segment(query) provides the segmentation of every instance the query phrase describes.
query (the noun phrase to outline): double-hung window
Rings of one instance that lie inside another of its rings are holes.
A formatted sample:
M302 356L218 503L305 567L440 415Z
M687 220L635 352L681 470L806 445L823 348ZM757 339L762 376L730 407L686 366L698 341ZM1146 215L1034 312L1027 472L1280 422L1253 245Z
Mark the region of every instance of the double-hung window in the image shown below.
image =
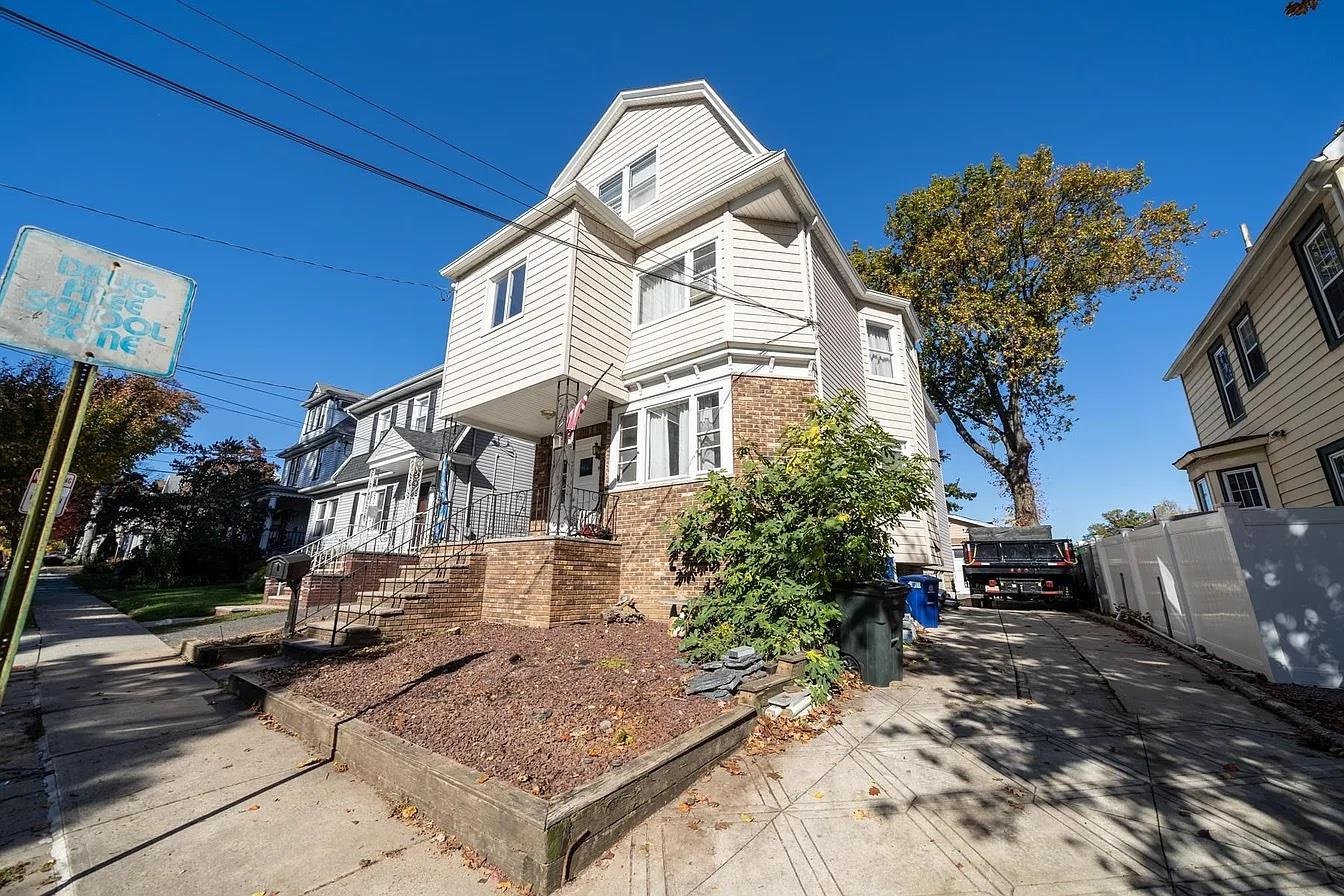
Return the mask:
M893 354L890 328L870 323L866 325L869 352L870 370L871 375L883 379L894 379L894 371Z
M1226 347L1220 340L1208 351L1213 374L1228 425L1232 426L1241 421L1246 414L1243 402L1235 379L1233 367Z
M1209 512L1214 509L1215 503L1207 475L1196 478L1194 485L1194 489L1199 509L1204 512Z
M1318 449L1318 453L1334 503L1338 505L1344 505L1344 437Z
M711 241L675 257L662 266L640 276L638 285L637 324L646 324L665 318L713 296L717 287L717 242ZM691 273L691 280L686 279L688 269Z
M1253 465L1221 471L1220 475L1225 495L1230 502L1238 504L1241 508L1268 508L1263 487L1259 477L1257 468Z
M620 483L631 483L637 481L638 471L638 426L639 414L635 412L628 412L620 415L618 423L616 481Z
M526 276L526 263L521 263L498 275L492 282L492 306L491 327L496 327L522 313Z
M1232 333L1248 388L1252 388L1262 380L1269 372L1262 345L1254 326L1249 310L1243 308L1234 319L1231 326Z
M425 432L429 431L429 407L430 397L426 395L414 399L411 405L410 423L409 428L413 430Z
M1327 343L1333 346L1344 340L1344 259L1323 210L1318 209L1311 217L1293 240L1293 246L1307 289L1316 308Z
M598 199L618 214L632 214L647 206L657 197L657 150L652 150L598 184Z
M334 529L337 505L336 498L318 502L315 508L315 519L311 534L311 538L319 538L330 534Z
M386 532L390 520L394 485L390 485L373 491L369 497L367 514L369 526L378 525L380 532Z
M393 422L392 417L393 411L389 408L378 412L375 421L370 450L377 446L383 437L391 429Z
M661 404L643 410L623 412L617 419L614 481L619 484L650 482L687 477L723 468L725 439L721 393L716 390Z

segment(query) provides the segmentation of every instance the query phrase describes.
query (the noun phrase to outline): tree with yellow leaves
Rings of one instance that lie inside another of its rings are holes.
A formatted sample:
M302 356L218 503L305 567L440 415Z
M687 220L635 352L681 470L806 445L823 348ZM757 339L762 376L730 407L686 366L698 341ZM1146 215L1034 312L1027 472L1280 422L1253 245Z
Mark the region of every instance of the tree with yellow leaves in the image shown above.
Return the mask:
M1132 211L1126 203L1150 184L1142 163L1128 169L1108 169L1085 163L1058 166L1049 147L1042 147L1012 165L997 155L989 165L972 165L956 176L935 176L927 187L912 191L890 206L885 230L890 246L852 252L852 260L869 287L909 298L925 330L920 353L921 370L928 397L1003 484L1013 503L1015 525L1030 526L1040 522L1032 456L1038 442L1060 439L1071 426L1074 398L1061 382L1063 335L1071 328L1092 326L1104 296L1176 289L1184 277L1183 250L1206 228L1193 219L1193 207L1146 202Z

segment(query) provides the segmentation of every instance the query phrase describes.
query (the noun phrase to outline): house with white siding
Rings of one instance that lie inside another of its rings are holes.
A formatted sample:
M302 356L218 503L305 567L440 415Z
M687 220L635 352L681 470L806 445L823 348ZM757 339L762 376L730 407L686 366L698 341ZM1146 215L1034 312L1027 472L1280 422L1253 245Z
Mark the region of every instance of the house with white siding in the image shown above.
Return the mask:
M526 525L495 526L496 554L527 549L541 567L577 562L607 571L600 595L589 581L582 596L569 595L559 576L545 586L549 606L517 616L520 621L544 625L596 610L621 593L676 602L687 594L668 569L666 521L690 500L712 469L731 474L739 452L750 446L773 449L785 424L803 419L807 399L855 392L865 412L915 453L938 459L935 413L919 380L916 346L922 332L907 300L865 288L786 151L766 148L705 81L697 81L621 92L559 174L542 202L441 269L453 285L454 302L437 411L450 426L474 426L535 446L536 461ZM904 520L891 534L893 556L899 572L951 572L952 554L941 477L933 511ZM498 601L519 600L519 590L500 587ZM491 617L491 571L486 569L486 618ZM565 420L579 413L572 439Z
M1304 168L1166 373L1165 379L1181 378L1199 442L1174 463L1188 475L1199 508L1208 512L1223 502L1249 508L1344 506L1344 299L1344 258L1340 247L1344 221L1344 134L1342 129Z
M329 481L337 469L350 456L355 430L355 423L347 408L364 397L361 393L319 382L313 388L303 403L304 417L298 441L276 453L282 461L280 481L266 490L262 498L266 502L267 516L260 545L262 550L271 553L289 550L303 544L308 529L311 500L302 491Z
M450 511L474 506L487 495L513 494L532 487L533 443L460 424L449 425L436 410L443 369L440 365L353 402L346 408L351 421L351 450L326 478L300 489L303 496L313 502L305 542L318 548L371 551L389 550L425 540L436 512L450 519Z

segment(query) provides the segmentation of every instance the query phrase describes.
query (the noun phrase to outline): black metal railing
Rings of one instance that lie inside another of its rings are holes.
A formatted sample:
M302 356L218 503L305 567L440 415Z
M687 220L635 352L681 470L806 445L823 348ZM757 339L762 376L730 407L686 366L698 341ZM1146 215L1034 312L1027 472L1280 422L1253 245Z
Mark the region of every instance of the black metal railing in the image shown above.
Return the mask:
M448 515L439 526L434 539L440 541L491 539L543 535L610 537L610 523L615 508L616 496L582 489L571 489L562 495L547 489L526 489L508 492L486 494Z
M268 530L265 552L269 555L290 551L305 544L307 540L305 530L301 527L293 527L287 528L273 527Z

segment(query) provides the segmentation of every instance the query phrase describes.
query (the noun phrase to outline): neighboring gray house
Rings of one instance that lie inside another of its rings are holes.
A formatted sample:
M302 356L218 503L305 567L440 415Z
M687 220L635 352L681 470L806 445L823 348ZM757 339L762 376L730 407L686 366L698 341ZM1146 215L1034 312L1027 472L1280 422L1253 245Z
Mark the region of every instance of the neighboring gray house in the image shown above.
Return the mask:
M263 498L267 504L267 519L260 545L263 551L273 553L294 548L306 542L311 502L301 491L327 481L350 455L355 435L355 424L347 409L365 396L360 393L318 382L303 403L305 414L299 440L276 454L284 461L279 483L265 491Z
M437 413L443 371L440 365L352 403L346 409L353 419L353 451L328 478L302 489L302 494L313 502L304 543L320 541L336 550L388 550L424 532L423 527L438 519L440 526L455 520L461 526L466 508L493 494L491 510L507 504L506 495L531 489L535 446L528 440L504 437L476 427L458 425L445 430L445 422Z

